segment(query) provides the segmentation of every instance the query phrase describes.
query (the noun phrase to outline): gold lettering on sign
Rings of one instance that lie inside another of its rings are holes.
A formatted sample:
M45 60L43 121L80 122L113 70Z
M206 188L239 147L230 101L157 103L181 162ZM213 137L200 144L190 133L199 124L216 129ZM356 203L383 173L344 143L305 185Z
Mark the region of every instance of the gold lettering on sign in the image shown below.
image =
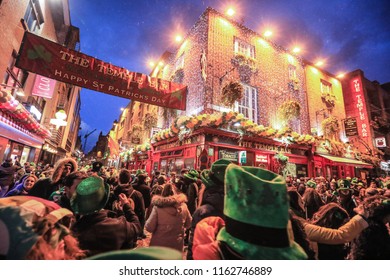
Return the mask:
M239 146L245 148L252 148L261 150L274 151L289 153L291 153L291 148L289 148L283 145L284 146L278 146L270 144L260 143L251 142L247 141L241 141L240 143L239 141Z

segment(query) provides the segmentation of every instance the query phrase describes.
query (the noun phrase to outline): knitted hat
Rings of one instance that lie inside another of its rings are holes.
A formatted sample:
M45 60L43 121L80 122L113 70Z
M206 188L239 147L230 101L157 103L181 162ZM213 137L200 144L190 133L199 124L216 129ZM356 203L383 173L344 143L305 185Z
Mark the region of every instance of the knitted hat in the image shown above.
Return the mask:
M225 159L221 159L216 161L212 164L210 169L205 169L201 172L200 177L200 178L207 188L211 188L221 186L225 185L224 184L224 178L226 169L229 164L233 162L230 161Z
M25 196L13 196L0 199L0 255L10 260L19 260L24 259L28 253L39 239L40 235L44 235L53 226L59 221L66 216L70 217L74 214L67 209L58 207L58 204L37 197Z
M284 178L279 175L264 169L253 167L241 167L234 164L229 164L226 170L225 181L225 189L224 210L226 226L221 229L217 236L217 240L224 242L235 251L247 259L305 259L308 257L303 250L298 244L294 242L291 224L289 217L289 204L286 185Z
M310 180L306 182L306 185L311 188L316 188L316 183L312 180Z
M184 174L183 176L188 179L194 181L195 181L199 178L199 174L195 169L191 169L190 171L189 169L189 172Z
M99 254L93 256L87 259L94 260L182 260L182 254L177 250L165 247L152 246L150 247L146 247L138 248L131 250L118 250Z
M103 179L99 177L92 176L87 178L80 182L75 191L70 201L73 211L77 214L86 215L91 214L100 210L105 206L108 200L109 196L109 185L104 183Z

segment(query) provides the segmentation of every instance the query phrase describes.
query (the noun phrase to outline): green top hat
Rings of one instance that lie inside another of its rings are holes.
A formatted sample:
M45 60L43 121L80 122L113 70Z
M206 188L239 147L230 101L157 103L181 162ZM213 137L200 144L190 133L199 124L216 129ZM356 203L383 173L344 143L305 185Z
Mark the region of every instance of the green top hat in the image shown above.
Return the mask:
M146 247L138 248L131 250L118 250L99 254L93 256L87 259L94 260L182 260L182 254L177 250L165 247L152 246L150 247Z
M242 167L230 163L227 167L225 177L225 189L224 210L226 226L219 231L217 239L226 243L235 251L247 259L306 259L307 256L303 250L298 244L294 242L291 224L289 217L289 204L287 192L286 183L283 177L279 175L264 169L253 167Z
M224 182L225 172L228 165L233 162L225 159L221 159L216 161L212 164L210 169L206 169L201 172L200 177L206 188L211 188L221 186L223 186Z
M191 169L190 171L189 169L189 172L184 174L183 176L188 179L194 181L195 181L199 178L199 174L195 169Z
M312 180L310 180L306 182L306 185L311 188L316 188L316 183Z
M340 179L337 181L338 189L336 190L351 190L350 185L351 184L349 180L345 179Z
M94 176L91 176L81 181L77 187L75 192L72 197L70 201L73 211L77 214L86 215L91 214L100 210L105 206L108 200L109 196L109 185L105 184L102 178Z

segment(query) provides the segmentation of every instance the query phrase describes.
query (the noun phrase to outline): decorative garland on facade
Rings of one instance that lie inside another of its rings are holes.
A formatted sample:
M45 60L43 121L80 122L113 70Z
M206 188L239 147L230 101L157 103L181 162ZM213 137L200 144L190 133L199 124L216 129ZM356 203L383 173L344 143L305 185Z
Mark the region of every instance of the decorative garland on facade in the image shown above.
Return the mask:
M276 129L259 125L244 117L244 115L236 112L231 111L229 112L219 112L211 114L204 114L196 116L181 116L175 119L171 125L170 128L162 130L155 134L152 139L152 143L158 142L163 140L172 138L177 136L183 139L191 135L194 130L205 127L229 129L246 135L262 137L269 139L278 139L288 141L291 143L304 144L315 144L315 137L308 135L301 135L295 132L292 132L290 128L286 127L280 129ZM238 122L239 126L235 126Z

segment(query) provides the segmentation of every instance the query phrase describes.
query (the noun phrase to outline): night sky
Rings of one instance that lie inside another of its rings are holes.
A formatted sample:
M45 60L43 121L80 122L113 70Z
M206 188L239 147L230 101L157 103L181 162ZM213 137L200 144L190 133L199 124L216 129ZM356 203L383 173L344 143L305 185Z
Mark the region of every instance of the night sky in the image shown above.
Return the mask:
M390 2L386 0L329 0L325 1L303 0L276 0L212 1L190 0L109 0L69 0L72 25L80 28L81 52L132 71L149 74L151 70L147 64L148 60L153 58L157 59L164 51L175 50L177 46L174 40L175 34L180 33L184 36L208 6L224 13L229 5L236 8L236 21L243 21L244 25L260 34L269 26L274 34L271 40L288 49L295 43L299 44L302 50L300 55L314 63L318 58L326 59L326 64L322 68L334 74L362 69L369 80L376 80L381 83L390 82ZM121 114L120 108L126 106L130 100L82 88L81 97L82 138L87 132L97 129L88 139L87 152L93 147L101 130L106 135L111 128L114 120Z

